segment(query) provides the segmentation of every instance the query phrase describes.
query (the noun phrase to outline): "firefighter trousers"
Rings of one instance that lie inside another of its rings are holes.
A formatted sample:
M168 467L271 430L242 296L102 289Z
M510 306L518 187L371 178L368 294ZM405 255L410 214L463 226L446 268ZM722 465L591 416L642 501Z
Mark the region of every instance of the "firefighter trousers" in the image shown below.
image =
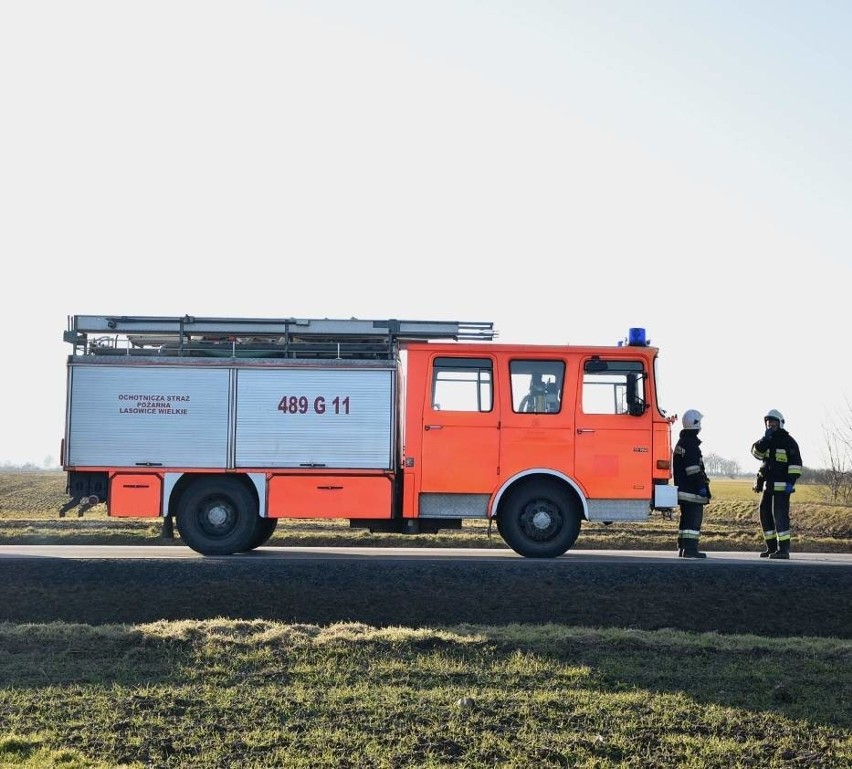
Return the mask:
M680 512L678 538L679 549L692 550L697 550L703 517L704 505L692 502L680 502Z
M764 540L769 548L773 550L776 544L783 549L788 549L791 536L790 525L790 495L785 493L774 493L770 490L764 490L759 507L760 521Z

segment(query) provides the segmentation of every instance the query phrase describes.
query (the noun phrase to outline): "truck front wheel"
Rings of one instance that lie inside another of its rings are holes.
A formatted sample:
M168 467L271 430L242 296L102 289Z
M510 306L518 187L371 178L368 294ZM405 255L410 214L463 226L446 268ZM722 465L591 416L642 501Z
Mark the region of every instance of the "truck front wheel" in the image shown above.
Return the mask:
M580 532L581 518L578 508L570 494L556 483L541 481L516 490L498 512L498 530L506 542L515 552L527 557L550 558L562 555L574 544Z
M195 482L183 495L179 503L177 513L177 523L180 535L186 544L195 551L205 555L227 555L248 549L257 534L258 511L254 497L245 486L234 479L224 478L207 478Z

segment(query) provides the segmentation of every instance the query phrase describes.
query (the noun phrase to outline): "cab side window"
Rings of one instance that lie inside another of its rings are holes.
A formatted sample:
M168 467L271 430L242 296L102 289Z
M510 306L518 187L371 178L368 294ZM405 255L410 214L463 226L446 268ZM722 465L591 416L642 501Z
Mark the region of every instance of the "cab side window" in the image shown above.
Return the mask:
M433 362L432 383L432 409L444 411L489 412L493 409L493 365L490 358L459 358L439 357Z
M510 364L511 391L513 410L517 413L557 413L561 411L563 390L565 375L565 365L563 361L529 360L512 360Z
M646 411L646 383L647 377L641 361L607 360L595 356L584 363L582 395L582 411L587 414L604 414L641 416Z

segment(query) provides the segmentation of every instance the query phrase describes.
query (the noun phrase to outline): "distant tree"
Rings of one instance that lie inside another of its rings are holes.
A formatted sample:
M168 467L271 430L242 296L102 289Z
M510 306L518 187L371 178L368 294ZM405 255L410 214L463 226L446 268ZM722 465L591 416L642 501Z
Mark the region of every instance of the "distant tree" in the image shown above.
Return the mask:
M735 477L741 474L741 465L735 460L728 460L715 453L710 453L704 457L705 469L709 475Z
M824 482L820 479L825 471L824 469L814 468L803 466L799 482L803 484L820 484Z
M44 470L44 468L31 462L28 462L20 464L14 464L7 460L0 466L0 471L5 472L31 472Z
M839 413L837 418L832 425L825 428L825 439L826 457L829 463L827 468L818 472L821 481L827 488L831 502L849 504L852 500L852 405L846 400L846 411Z
M706 471L712 475L720 475L720 465L723 460L717 453L709 453L703 457Z

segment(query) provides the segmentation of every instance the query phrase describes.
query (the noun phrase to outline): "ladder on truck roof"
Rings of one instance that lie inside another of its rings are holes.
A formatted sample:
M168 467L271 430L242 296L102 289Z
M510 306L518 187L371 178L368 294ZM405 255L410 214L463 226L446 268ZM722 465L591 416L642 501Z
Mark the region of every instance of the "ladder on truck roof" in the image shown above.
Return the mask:
M205 357L365 358L390 359L396 356L401 341L411 340L491 341L496 335L491 322L433 321L416 320L310 319L285 318L277 319L200 317L186 315L181 317L76 315L68 317L68 327L63 338L74 346L74 354L171 355Z

